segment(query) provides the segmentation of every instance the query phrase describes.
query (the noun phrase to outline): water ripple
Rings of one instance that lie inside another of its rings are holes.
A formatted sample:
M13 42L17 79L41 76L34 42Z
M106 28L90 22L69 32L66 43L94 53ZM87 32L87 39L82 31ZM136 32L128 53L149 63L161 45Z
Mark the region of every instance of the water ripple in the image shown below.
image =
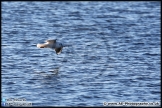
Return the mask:
M32 102L34 106L103 106L103 102L119 102L119 100L125 102L160 102L160 21L160 2L89 2L77 2L73 1L71 2L2 2L2 67L2 97L7 98L24 98L28 101ZM48 39L57 39L63 43L72 46L65 47L60 55L56 55L54 50L48 49L40 49L36 47L36 43L41 43Z

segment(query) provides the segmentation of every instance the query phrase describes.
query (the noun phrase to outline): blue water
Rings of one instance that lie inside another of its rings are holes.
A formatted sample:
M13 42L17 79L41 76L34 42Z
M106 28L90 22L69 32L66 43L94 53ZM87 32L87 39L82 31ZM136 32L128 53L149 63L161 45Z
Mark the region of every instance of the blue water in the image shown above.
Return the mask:
M3 2L1 10L2 14L1 45L2 50L1 57L1 70L2 98L23 98L32 103L33 106L103 106L103 102L158 102L160 104L161 100L160 79L160 67L161 63L160 58L160 20L161 16L160 11L160 2L83 2ZM64 48L60 55L56 55L55 51L51 49L40 49L36 47L37 43L43 43L48 39L57 39L59 42L72 45Z

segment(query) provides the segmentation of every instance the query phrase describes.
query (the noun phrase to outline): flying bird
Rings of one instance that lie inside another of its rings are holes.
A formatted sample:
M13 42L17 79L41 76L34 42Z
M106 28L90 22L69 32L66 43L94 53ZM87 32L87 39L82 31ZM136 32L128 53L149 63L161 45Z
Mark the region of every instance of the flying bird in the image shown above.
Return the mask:
M37 44L37 47L40 48L50 48L55 50L57 55L60 54L63 48L63 47L62 43L56 42L57 39L53 40L48 40L44 41L47 43L41 44Z

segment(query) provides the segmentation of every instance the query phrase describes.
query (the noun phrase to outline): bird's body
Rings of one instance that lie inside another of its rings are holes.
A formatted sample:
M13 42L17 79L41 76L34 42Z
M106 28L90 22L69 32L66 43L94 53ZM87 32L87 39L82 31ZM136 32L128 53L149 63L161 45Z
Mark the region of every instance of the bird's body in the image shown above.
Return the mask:
M48 40L44 41L47 43L41 44L37 44L37 47L40 48L50 48L55 50L56 52L56 54L60 54L63 48L63 47L62 43L56 42L57 39L53 40Z

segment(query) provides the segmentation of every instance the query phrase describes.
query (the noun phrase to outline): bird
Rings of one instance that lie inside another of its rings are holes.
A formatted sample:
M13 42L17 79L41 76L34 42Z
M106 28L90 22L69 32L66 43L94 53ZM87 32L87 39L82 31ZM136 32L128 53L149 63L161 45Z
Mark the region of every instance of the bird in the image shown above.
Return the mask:
M63 47L62 43L56 42L57 39L52 39L54 40L48 40L44 41L47 43L41 44L38 43L37 46L39 48L50 48L54 50L55 50L55 51L57 55L60 54L63 48Z

